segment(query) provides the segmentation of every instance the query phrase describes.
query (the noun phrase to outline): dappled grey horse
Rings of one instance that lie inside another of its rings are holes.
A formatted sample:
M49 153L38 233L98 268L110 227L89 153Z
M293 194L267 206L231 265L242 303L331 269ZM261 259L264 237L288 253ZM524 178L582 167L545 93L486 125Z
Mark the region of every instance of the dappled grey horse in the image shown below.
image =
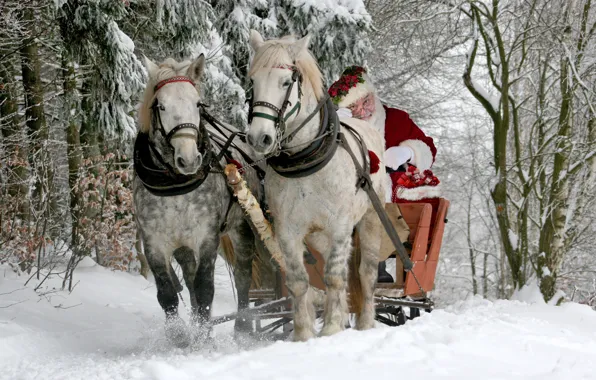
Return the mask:
M251 281L251 268L255 247L255 238L244 218L240 206L234 201L221 172L227 158L215 159L222 142L226 142L226 133L206 126L202 117L198 85L203 72L205 59L203 55L194 61L178 62L170 58L158 66L146 58L149 78L139 116L139 131L135 144L135 163L134 200L138 227L141 232L145 254L155 279L158 301L166 315L166 334L176 345L183 346L189 344L189 335L184 323L178 315L177 279L171 268L172 256L182 268L184 280L190 293L192 310L192 321L201 337L208 335L212 303L214 296L214 268L221 237L227 234L233 246L235 266L234 274L239 310L248 307L248 292ZM259 181L254 170L246 165L242 174L255 195L260 194ZM237 150L231 149L227 161L234 160L242 166L247 162ZM244 330L248 328L242 320L236 320L236 330ZM235 146L241 146L242 142L236 141Z

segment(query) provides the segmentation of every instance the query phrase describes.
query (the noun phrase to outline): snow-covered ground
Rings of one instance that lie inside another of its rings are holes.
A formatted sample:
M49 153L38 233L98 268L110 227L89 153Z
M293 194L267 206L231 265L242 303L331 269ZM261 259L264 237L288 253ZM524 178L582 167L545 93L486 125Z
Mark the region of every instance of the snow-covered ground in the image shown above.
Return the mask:
M596 312L585 306L570 303L557 307L543 304L530 288L518 298L531 302L511 301L491 302L477 298L466 300L408 322L405 326L391 328L381 325L376 329L364 332L349 330L330 338L318 338L305 343L279 342L252 342L236 343L232 337L230 323L217 327L215 343L206 348L176 349L167 344L163 332L163 314L156 300L154 284L139 276L106 270L87 260L75 273L78 284L71 294L53 290L61 284L59 279L47 280L36 293L34 280L24 287L25 278L16 276L7 266L0 266L0 379L165 379L315 379L319 378L358 379L574 379L596 379ZM222 262L218 261L214 315L235 311L235 302L228 273Z

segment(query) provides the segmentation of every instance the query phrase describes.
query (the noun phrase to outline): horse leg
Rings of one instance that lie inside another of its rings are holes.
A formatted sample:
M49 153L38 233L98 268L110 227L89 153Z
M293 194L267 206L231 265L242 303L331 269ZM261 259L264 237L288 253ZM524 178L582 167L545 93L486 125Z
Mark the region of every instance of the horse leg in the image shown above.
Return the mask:
M293 236L288 239L280 237L280 247L284 255L286 267L286 284L289 292L293 299L294 313L294 341L305 341L315 336L315 330L314 326L315 318L315 312L312 300L312 294L309 298L309 277L304 265L303 258L304 250L303 239Z
M180 266L182 270L185 283L189 291L191 304L192 316L194 317L196 313L197 305L194 286L194 283L197 270L197 264L195 258L194 251L187 247L181 247L173 252L174 257ZM172 278L177 278L172 271Z
M229 236L233 244L236 261L234 269L234 277L238 300L238 312L246 309L249 305L249 290L252 278L252 264L255 253L255 236L247 223L242 223L239 227L229 232ZM235 322L235 331L242 332L248 332L252 330L252 321L241 318L237 318Z
M145 242L145 254L150 268L154 276L157 289L157 298L159 303L166 315L166 336L172 343L179 347L186 347L189 343L185 325L178 315L178 295L173 281L171 277L174 273L170 273L170 258L154 249Z
M378 274L378 270L379 254L381 242L382 225L376 212L371 206L365 214L357 226L359 234L361 257L360 265L358 271L362 292L362 309L359 315L357 315L356 328L359 330L366 330L374 327L375 319L374 292Z
M351 250L351 234L347 234L332 244L330 253L325 263L325 270L324 277L326 289L326 298L324 314L324 326L321 332L321 336L329 336L344 330L347 320L347 313L346 288L347 280L348 260Z
M214 279L215 263L217 256L217 250L219 239L217 234L212 238L205 240L200 248L200 259L194 282L194 289L196 300L196 320L204 331L201 333L207 338L210 329L208 325L211 315L212 304L214 296Z

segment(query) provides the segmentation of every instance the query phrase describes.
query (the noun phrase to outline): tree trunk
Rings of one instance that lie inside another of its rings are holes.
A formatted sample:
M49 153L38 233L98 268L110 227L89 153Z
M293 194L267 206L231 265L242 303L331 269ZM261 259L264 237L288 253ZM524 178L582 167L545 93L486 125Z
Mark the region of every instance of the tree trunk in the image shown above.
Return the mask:
M564 257L566 248L565 244L566 238L565 226L568 207L569 183L569 175L567 171L569 164L569 156L571 149L569 138L572 119L572 99L573 95L569 75L569 67L568 58L564 52L561 61L560 83L562 98L559 118L555 153L549 193L549 207L546 220L540 234L539 247L539 254L537 262L537 273L540 283L540 288L545 300L549 301L555 294L557 273Z
M505 51L505 46L497 21L499 12L498 7L499 1L493 0L492 20L488 24L492 26L496 45L491 47L485 46L487 51L494 47L500 63L500 84L496 85L497 79L494 72L490 72L492 80L498 88L500 95L500 107L496 107L485 95L479 92L471 76L479 42L477 36L469 58L463 78L466 87L485 109L493 121L493 148L494 164L497 178L497 182L491 192L491 196L495 209L502 246L510 266L512 279L514 287L518 288L524 285L526 281L525 274L522 269L523 261L519 251L513 247L509 238L511 225L508 209L507 162L507 150L508 144L507 137L510 124L511 106L509 99L509 58ZM487 45L486 32L483 22L483 17L478 9L474 7L473 14L473 19L477 26L480 34L483 36L485 45ZM493 58L487 54L488 66L492 68Z
M472 241L471 236L471 208L473 193L473 191L471 191L468 197L467 222L467 239L471 269L472 282L473 292L474 295L478 294L478 285L476 275L476 261L475 252Z
M93 105L91 99L91 94L93 86L93 78L87 76L84 80L82 88L82 99L81 103L82 117L82 121L80 133L80 140L85 158L94 158L100 156L100 151L98 135L97 124L94 120L93 109Z
M8 176L7 181L9 194L19 200L19 216L24 219L29 219L28 187L29 167L27 159L28 155L28 144L26 136L23 132L18 113L18 106L17 102L18 94L17 85L14 79L14 69L11 58L0 62L0 117L3 121L0 124L4 145L5 143L6 153L9 158L7 162L8 170ZM8 52L0 50L0 56L8 55Z
M78 244L79 203L78 198L79 193L77 186L79 172L82 162L82 155L77 117L80 111L76 93L76 81L74 65L69 59L67 54L63 51L62 60L63 84L66 125L65 129L67 142L68 168L68 177L70 201L69 205L71 217L71 242L73 249L77 250Z
M48 137L48 129L46 123L43 104L44 100L40 72L40 62L38 52L38 44L35 38L36 34L36 20L32 8L27 8L23 10L23 15L22 19L26 32L23 36L23 41L20 51L22 74L22 81L25 94L25 113L27 130L32 144L29 154L29 159L31 166L41 168L35 171L37 176L35 187L35 194L37 199L46 199L42 194L46 185L45 191L49 191L49 186L51 179L50 170L47 165L50 165L49 156L44 144Z

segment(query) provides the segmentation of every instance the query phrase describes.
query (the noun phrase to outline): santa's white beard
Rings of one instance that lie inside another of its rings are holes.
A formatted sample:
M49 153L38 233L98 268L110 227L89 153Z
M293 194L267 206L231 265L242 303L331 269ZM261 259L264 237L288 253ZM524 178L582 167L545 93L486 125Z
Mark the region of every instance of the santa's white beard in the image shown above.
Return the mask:
M378 96L375 96L375 110L372 115L368 121L373 126L380 132L385 136L385 127L386 113L384 108Z

